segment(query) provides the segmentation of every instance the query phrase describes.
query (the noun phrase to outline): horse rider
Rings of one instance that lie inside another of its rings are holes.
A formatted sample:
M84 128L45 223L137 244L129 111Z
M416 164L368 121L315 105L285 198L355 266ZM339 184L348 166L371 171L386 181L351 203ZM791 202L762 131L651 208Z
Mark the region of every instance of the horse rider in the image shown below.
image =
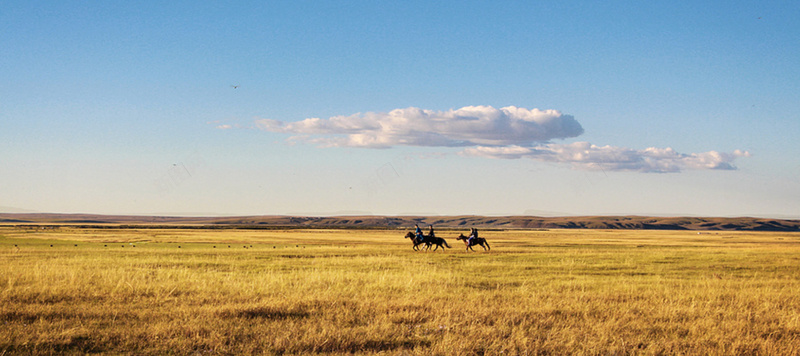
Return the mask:
M429 238L431 238L435 237L434 230L433 226L431 225L429 225Z
M475 228L471 228L471 233L467 241L468 241L468 245L473 245L472 241L477 238L478 238L478 230Z
M423 241L423 237L421 228L417 225L419 224L415 224L415 234L417 239L421 242Z

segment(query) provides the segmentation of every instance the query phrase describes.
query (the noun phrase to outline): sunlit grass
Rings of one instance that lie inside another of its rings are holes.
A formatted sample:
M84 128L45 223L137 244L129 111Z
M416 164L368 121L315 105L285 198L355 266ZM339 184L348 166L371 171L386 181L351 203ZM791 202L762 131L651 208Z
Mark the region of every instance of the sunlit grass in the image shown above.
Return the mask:
M30 230L0 227L0 353L27 353L244 354L372 353L464 355L487 354L798 354L800 345L800 234L714 232L557 230L551 231L482 231L493 251L464 252L464 246L453 238L460 232L440 231L453 248L443 252L414 252L400 230L130 230L82 229Z

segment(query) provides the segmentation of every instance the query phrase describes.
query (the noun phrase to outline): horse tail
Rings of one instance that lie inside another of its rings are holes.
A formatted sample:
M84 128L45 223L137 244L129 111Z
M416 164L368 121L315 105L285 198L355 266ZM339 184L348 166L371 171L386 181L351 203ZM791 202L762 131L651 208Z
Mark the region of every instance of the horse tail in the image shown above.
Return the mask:
M488 241L484 240L484 241L487 246L488 250L491 250L491 246L490 248Z
M442 239L442 241L447 248L451 248L451 247L447 242L446 240Z

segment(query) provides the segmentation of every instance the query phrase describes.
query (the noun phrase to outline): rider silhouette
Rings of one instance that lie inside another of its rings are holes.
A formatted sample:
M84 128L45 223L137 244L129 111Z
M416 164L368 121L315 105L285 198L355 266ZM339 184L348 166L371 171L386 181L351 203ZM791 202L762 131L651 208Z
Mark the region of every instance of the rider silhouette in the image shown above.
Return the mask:
M472 246L472 241L476 238L478 237L478 230L475 228L471 228L471 233L467 241L468 241L468 245Z

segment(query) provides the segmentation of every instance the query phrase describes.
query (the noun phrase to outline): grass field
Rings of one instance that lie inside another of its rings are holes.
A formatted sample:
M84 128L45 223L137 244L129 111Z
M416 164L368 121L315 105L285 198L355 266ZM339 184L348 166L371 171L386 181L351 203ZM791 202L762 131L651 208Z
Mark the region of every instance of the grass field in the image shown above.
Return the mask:
M800 354L800 233L768 233L602 230L482 231L493 250L469 252L454 237L463 231L439 231L453 248L443 252L414 252L401 230L258 230L22 228L0 227L0 354L281 354L375 354L444 355L605 354L778 355Z

